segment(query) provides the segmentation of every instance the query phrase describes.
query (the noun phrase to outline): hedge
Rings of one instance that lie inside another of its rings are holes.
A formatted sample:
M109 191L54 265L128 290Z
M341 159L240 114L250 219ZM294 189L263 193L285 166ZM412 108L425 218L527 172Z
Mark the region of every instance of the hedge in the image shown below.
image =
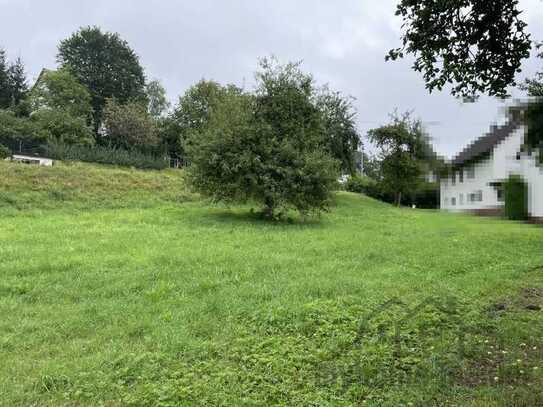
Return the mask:
M517 175L511 175L504 185L505 199L505 214L508 219L513 220L526 220L528 216L528 202L527 185L521 177Z
M345 182L345 189L350 192L361 193L376 199L389 203L394 203L394 195L391 191L387 191L383 185L374 179L364 176L352 176ZM424 209L435 209L439 208L440 202L440 189L438 183L434 183L422 182L416 190L411 193L403 195L401 204L405 206L415 205L419 208Z
M100 146L94 146L90 147L86 146L69 145L58 143L50 143L44 146L44 154L50 158L59 160L70 161L77 161L133 167L143 169L164 169L169 167L169 161L162 157L149 155L138 152L115 148Z

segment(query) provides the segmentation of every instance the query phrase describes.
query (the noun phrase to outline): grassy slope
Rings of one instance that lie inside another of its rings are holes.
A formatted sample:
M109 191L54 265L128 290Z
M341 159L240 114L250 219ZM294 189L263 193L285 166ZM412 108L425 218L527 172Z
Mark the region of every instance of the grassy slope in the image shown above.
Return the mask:
M23 209L51 209L58 208L87 209L153 206L158 203L171 202L182 202L190 199L190 194L185 190L182 174L178 171L141 171L134 169L92 165L80 163L59 163L53 168L18 165L0 161L0 208Z
M339 194L337 208L317 222L272 224L254 219L245 208L223 209L187 201L180 173L125 171L86 166L41 169L0 164L0 320L0 404L139 404L253 404L350 405L366 400L367 405L401 405L408 402L424 405L536 405L542 401L543 365L543 312L526 311L525 304L541 304L543 297L543 229L493 220L398 209L352 194ZM397 296L411 309L430 297L446 307L445 313L429 307L402 324L400 349L390 333L393 323L409 312L397 305L366 323L360 342L353 345L361 321L382 303ZM457 328L466 332L464 356L457 357ZM67 192L66 183L78 185L77 192ZM448 297L456 298L458 305L447 305Z

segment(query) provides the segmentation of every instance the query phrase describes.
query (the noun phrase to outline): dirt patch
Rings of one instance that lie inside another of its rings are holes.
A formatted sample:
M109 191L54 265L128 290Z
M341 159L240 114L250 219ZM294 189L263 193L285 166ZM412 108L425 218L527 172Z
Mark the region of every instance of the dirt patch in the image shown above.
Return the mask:
M486 310L489 315L494 317L499 316L507 312L511 312L515 311L520 312L537 312L543 310L543 287L525 287L520 289L518 295L511 297L501 299L489 305Z
M537 287L526 287L521 289L519 297L518 305L527 311L532 312L537 312L542 310L543 304L543 288Z
M501 387L505 385L514 386L537 383L539 380L539 370L543 356L543 351L538 343L527 344L523 343L512 346L506 346L493 342L489 339L475 346L471 350L471 356L466 359L462 369L457 372L456 379L459 384L468 387L490 386Z
M520 293L522 298L529 299L536 299L543 300L543 288L537 287L525 287L527 288L522 288Z
M533 338L529 343L506 344L487 332L476 340L466 344L466 356L461 367L455 372L456 381L463 386L474 388L481 386L501 387L506 386L513 387L517 386L532 385L541 381L539 372L543 367L543 345L537 338ZM509 297L500 298L486 307L486 313L492 319L500 318L510 313L514 315L543 312L543 287L527 286L519 289L517 293Z

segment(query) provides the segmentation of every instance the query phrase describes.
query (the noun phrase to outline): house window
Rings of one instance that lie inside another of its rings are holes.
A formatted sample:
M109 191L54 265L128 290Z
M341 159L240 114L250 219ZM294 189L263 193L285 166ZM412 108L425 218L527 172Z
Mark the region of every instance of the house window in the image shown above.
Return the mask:
M452 206L456 206L456 198L454 197L452 198L451 199L451 204Z
M482 202L483 200L483 194L482 190L480 190L476 192L476 201L478 202Z
M473 166L469 166L467 170L467 178L470 179L475 179L475 167Z
M464 194L460 194L459 197L459 205L464 205Z
M456 172L453 172L451 181L452 185L456 185Z

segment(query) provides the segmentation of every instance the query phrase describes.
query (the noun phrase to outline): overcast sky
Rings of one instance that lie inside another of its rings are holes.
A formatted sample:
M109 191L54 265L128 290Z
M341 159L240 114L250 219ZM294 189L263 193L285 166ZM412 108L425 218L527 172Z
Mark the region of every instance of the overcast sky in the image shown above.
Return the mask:
M303 69L313 74L320 84L328 83L332 87L356 98L359 128L363 136L370 128L386 123L389 113L395 109L412 110L424 121L438 151L449 158L467 143L487 131L490 124L499 120L504 104L494 99L484 98L473 104L462 104L447 92L428 94L420 75L410 69L412 61L384 62L384 56L388 50L399 45L401 20L394 16L396 0L275 0L271 1L235 0L0 0L0 47L5 48L11 58L21 56L25 62L29 76L33 81L42 67L54 68L58 42L82 26L97 25L105 30L118 32L137 52L148 77L162 80L172 102L191 85L203 78L252 87L253 75L260 57L274 55L284 62L303 60ZM539 0L520 0L525 17L534 40L543 40L543 2ZM526 62L521 78L532 75L543 63L533 59Z

